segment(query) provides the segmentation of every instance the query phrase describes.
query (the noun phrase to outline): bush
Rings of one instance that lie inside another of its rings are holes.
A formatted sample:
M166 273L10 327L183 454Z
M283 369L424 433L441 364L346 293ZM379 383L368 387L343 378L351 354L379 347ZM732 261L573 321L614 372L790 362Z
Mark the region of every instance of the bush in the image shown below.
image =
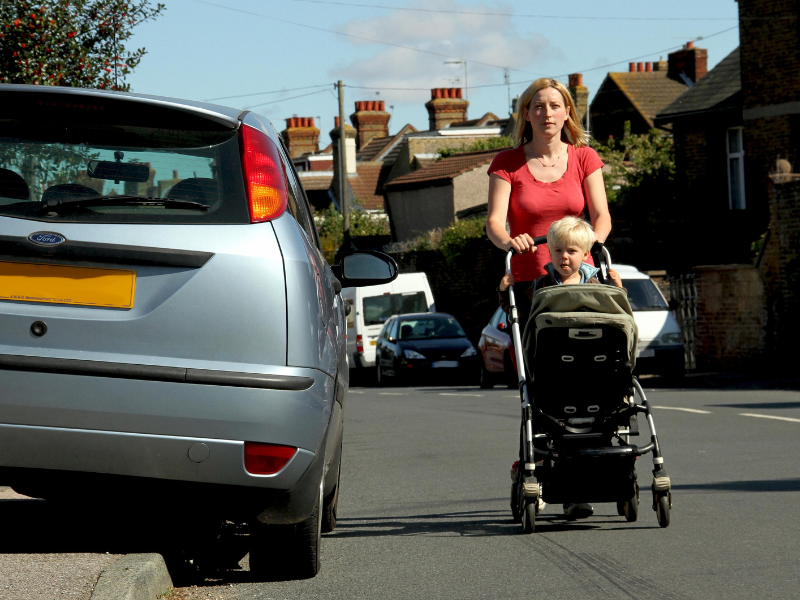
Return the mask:
M465 153L508 148L512 146L513 142L511 138L507 136L498 136L496 137L491 137L479 140L467 146L460 148L442 148L437 151L441 159Z
M325 211L319 215L315 216L315 220L318 230L324 254L329 264L333 264L335 255L344 240L343 227L343 217L332 202ZM350 231L352 236L390 235L391 231L388 219L385 214L375 214L352 211L350 215Z

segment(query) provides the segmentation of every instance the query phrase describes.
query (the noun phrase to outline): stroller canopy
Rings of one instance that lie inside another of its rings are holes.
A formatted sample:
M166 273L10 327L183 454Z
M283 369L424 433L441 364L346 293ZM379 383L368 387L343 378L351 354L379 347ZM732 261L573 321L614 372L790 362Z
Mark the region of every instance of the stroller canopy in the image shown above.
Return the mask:
M523 336L523 349L527 365L532 366L536 355L536 338L538 332L551 327L567 327L572 328L604 325L616 327L625 333L628 341L627 353L632 365L635 365L636 349L638 341L638 331L625 289L601 284L581 284L579 285L562 285L546 287L536 292L533 297L531 311Z

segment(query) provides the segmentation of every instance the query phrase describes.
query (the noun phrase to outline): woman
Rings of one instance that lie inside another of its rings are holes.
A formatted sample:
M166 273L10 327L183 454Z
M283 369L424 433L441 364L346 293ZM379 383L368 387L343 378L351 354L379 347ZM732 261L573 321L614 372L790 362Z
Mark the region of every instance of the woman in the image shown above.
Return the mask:
M530 311L533 281L545 274L544 266L549 260L549 252L537 252L532 237L545 236L552 223L566 216L582 217L587 207L597 241L604 242L612 229L601 169L603 164L596 152L587 145L589 136L582 128L571 95L564 85L554 79L542 78L533 82L520 98L517 105L517 120L514 131L515 148L498 153L489 169L490 180L488 204L487 234L494 244L505 251L515 248L519 253L511 262L520 326L523 330ZM591 504L564 504L564 512L567 519L585 518L594 513ZM545 506L540 497L540 509ZM506 232L506 221L511 233Z
M601 169L603 164L596 152L587 145L589 137L581 125L570 93L562 83L549 78L534 81L521 96L517 105L518 116L514 131L515 148L498 153L489 169L490 180L488 204L487 234L494 244L505 251L515 248L520 253L511 260L521 327L525 325L529 310L532 281L545 274L544 266L549 260L548 252L537 252L532 237L545 236L550 224L566 216L582 217L586 207L598 241L604 242L612 229ZM510 235L506 230L506 221L509 225Z

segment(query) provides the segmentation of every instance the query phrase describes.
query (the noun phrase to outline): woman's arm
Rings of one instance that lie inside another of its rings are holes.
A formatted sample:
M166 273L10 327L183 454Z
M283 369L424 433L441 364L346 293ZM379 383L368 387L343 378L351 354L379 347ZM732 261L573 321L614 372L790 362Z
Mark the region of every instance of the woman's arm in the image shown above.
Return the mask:
M611 221L603 179L602 170L598 169L585 178L584 183L584 190L587 200L591 222L593 226L596 238L599 242L605 242L611 230Z
M535 251L533 241L529 234L524 233L512 239L506 230L506 225L511 188L510 183L495 174L490 174L490 180L488 202L488 215L486 229L488 237L497 247L507 251L514 247L518 252Z

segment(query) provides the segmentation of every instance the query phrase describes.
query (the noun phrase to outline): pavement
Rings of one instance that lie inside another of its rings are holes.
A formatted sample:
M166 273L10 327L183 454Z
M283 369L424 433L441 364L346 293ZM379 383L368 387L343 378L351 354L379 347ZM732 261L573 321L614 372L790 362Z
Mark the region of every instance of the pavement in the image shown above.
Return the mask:
M44 502L15 494L10 488L0 486L0 514L4 513L4 522L14 521L17 529L0 542L0 600L155 600L163 592L171 590L167 597L178 600L213 598L260 598L258 584L248 579L246 556L235 569L217 575L188 575L174 558L166 563L160 553L146 551L160 546L142 539L139 533L104 531L103 523L87 524L92 515L79 515L79 523L69 523L70 515ZM344 531L332 534L339 543L360 540L361 546L344 545L367 562L385 550L376 544L384 528L401 529L401 537L448 536L454 529L461 536L494 535L506 532L508 525L494 517L497 501L470 499L468 489L457 492L451 500L428 498L425 504L434 514L449 504L442 522L434 522L431 516L392 517L405 493L430 496L425 486L437 487L449 476L428 461L453 461L455 448L441 456L431 449L417 468L432 470L434 479L413 490L398 489L385 478L370 476L367 457L353 455L363 451L379 453L386 447L398 452L417 434L413 430L429 430L429 436L449 425L448 421L410 424L403 413L394 421L385 417L364 415L365 406L358 408L366 396L386 402L401 400L390 396L438 395L437 400L459 401L451 410L485 414L485 402L477 398L508 396L514 391L495 389L486 396L483 390L464 388L433 388L429 390L353 388L346 445L346 460L351 466L343 471L344 514L341 519ZM666 404L666 399L684 401L689 398L729 398L713 392L737 392L736 399L763 390L800 391L800 377L781 371L689 374L679 381L644 376L641 380L652 404ZM341 585L317 587L311 582L289 582L273 585L264 597L303 597L307 593L323 592L326 597L341 597ZM352 562L338 551L323 557L323 573L313 581L342 581L343 569ZM559 553L571 565L570 551L548 543L550 551ZM683 490L705 489L702 478L683 486ZM384 597L402 597L402 577L393 584L399 587ZM474 440L495 436L490 426L487 431L473 432ZM409 563L401 572L419 562L418 557L402 552ZM354 597L371 597L369 583L360 589ZM672 411L662 411L659 415L659 433L663 433L663 414L677 414ZM648 506L640 509L644 519L654 520ZM167 564L178 576L174 590ZM76 531L96 527L92 534L77 536ZM486 457L474 457L475 469L486 461ZM360 465L366 470L360 475L353 470L352 464ZM406 581L407 597L417 597ZM510 418L515 418L516 407L505 401L511 408ZM504 460L514 452L507 449L501 455ZM157 529L141 535L158 536ZM428 440L416 440L416 445L425 446ZM386 486L394 490L392 495L386 496ZM357 501L352 495L355 490L362 496ZM461 445L447 436L448 444ZM456 489L465 482L453 481ZM396 464L397 473L406 468ZM397 457L383 457L391 463ZM428 572L429 565L417 565ZM788 472L797 471L787 463ZM577 562L569 568L582 568ZM407 474L412 480L420 475ZM673 451L673 441L666 452ZM503 414L502 425L508 426Z

